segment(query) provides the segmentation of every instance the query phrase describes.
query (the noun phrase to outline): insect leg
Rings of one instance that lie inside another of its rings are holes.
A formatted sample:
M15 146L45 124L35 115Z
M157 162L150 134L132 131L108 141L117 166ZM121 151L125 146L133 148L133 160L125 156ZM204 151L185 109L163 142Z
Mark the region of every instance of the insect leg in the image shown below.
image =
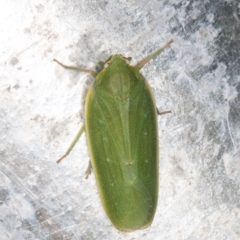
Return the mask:
M83 125L78 132L76 136L68 149L65 154L56 161L58 163L68 155L72 150L78 141L83 132L85 128L84 129L84 125Z
M85 176L86 174L85 178L88 179L88 177L91 173L92 169L92 165L90 160L89 159L89 163L87 168L85 172Z
M82 72L90 73L92 76L96 77L96 76L98 73L92 70L83 68L76 66L69 66L62 63L55 59L52 60L58 63L58 64L67 69L74 70Z
M171 110L163 111L164 112L159 112L158 107L157 110L157 114L159 115L168 114L166 113L171 113Z
M166 43L163 47L154 52L153 53L146 57L135 65L136 68L139 69L140 69L152 59L156 57L158 55L167 47L174 41L172 40L170 40L170 41Z

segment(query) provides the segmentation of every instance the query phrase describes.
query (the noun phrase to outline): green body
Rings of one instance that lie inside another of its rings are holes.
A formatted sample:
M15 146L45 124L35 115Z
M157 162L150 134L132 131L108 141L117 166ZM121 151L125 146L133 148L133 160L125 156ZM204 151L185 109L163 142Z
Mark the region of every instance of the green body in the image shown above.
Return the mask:
M147 82L139 71L145 64L162 52L162 50L171 44L171 39L166 45L145 58L134 66L128 64L129 58L125 58L120 55L115 55L109 58L105 63L104 69L98 73L91 70L73 66L67 66L54 59L58 63L65 68L75 70L91 73L95 77L95 81L89 90L87 96L85 108L85 126L82 127L66 153L57 161L58 163L69 154L85 129L86 133L91 162L86 173L87 177L93 168L98 188L103 205L106 212L111 221L116 228L123 231L131 231L144 228L149 226L153 220L157 205L158 193L158 142L157 119L157 111L151 90Z
M90 155L93 169L103 205L107 214L115 227L124 231L129 231L146 227L151 224L156 210L158 195L158 146L157 113L156 108L152 93L147 82L137 69L127 64L123 58L119 54L111 57L109 66L98 74L93 85L88 92L85 110L85 127Z

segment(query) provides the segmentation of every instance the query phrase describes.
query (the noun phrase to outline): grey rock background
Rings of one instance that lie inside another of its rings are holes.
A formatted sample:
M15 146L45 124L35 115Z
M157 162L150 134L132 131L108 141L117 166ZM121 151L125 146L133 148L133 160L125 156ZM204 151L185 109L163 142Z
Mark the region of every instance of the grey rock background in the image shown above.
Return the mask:
M44 239L68 239L72 240L99 239L172 239L185 239L189 240L206 239L240 239L240 50L240 2L236 0L217 1L197 0L182 1L178 0L164 1L121 0L79 1L58 0L52 1L41 0L33 1L0 0L0 7L0 228L1 240ZM53 57L67 64L74 64L94 69L97 62L105 60L112 54L117 53L133 57L133 64L166 43L170 39L174 40L173 44L158 57L141 70L148 80L155 94L157 106L161 111L172 109L172 114L164 115L159 118L160 156L160 173L159 202L154 221L150 228L129 233L121 233L113 227L103 211L93 175L86 181L84 174L89 159L85 136L82 137L70 156L58 165L54 161L64 153L82 124L84 93L93 80L90 75L65 70L52 61Z

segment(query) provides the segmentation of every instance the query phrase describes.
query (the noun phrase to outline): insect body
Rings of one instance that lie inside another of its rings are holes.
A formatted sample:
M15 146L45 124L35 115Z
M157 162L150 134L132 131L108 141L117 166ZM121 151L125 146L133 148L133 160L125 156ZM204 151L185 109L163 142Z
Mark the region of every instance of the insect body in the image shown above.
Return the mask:
M95 81L88 91L85 107L85 127L82 127L74 141L64 156L59 159L58 162L68 155L85 129L91 162L101 199L105 210L113 225L118 229L124 231L131 231L148 227L153 220L157 205L158 193L158 149L157 110L152 92L147 82L139 71L146 63L156 56L166 47L171 44L172 40L162 48L152 54L134 66L128 64L129 58L125 58L120 55L112 55L105 63L105 68L98 73L85 69L63 65L56 60L60 64L66 68L89 72L95 77ZM89 166L87 174L91 171Z

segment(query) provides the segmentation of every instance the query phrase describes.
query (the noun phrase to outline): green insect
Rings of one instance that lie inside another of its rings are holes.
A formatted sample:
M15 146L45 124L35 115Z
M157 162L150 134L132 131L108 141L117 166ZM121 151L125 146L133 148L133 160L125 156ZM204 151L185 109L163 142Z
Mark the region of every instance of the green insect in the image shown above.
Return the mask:
M86 172L86 179L91 172L92 167L95 176L97 185L104 208L113 225L118 229L122 231L131 231L145 228L151 225L156 211L158 196L158 158L159 154L157 118L158 112L152 92L148 83L139 71L148 62L159 54L168 46L172 43L172 39L164 46L139 62L134 66L129 65L130 58L126 58L121 55L112 55L104 64L104 68L98 73L91 70L72 66L67 66L54 59L58 63L65 68L89 73L95 77L95 79L87 94L85 106L85 125L80 130L66 153L57 161L58 163L70 153L85 129L91 161Z

